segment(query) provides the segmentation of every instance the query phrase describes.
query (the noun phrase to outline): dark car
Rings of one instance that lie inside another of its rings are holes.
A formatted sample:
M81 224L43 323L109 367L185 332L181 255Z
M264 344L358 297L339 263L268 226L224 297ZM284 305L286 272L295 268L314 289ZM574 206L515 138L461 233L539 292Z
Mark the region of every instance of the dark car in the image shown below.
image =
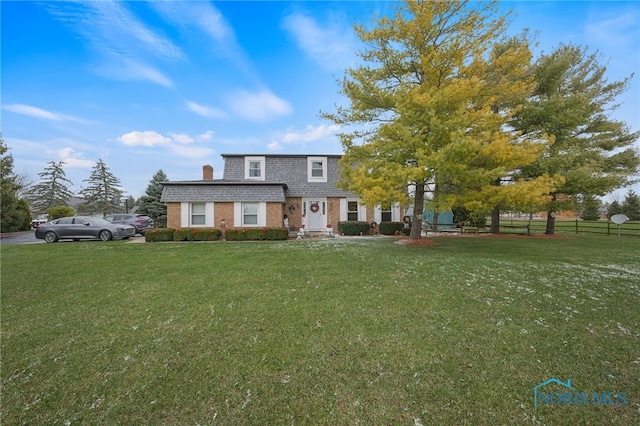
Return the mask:
M75 240L86 239L98 239L104 241L115 239L126 239L134 236L136 231L134 227L126 224L115 224L101 218L93 217L77 216L57 219L38 226L35 231L35 237L39 239L43 239L48 243L54 243L61 239L71 239Z
M131 225L135 227L137 233L144 235L147 230L155 227L153 219L148 216L139 214L110 214L112 215L105 216L105 220L114 223L118 223L127 224Z

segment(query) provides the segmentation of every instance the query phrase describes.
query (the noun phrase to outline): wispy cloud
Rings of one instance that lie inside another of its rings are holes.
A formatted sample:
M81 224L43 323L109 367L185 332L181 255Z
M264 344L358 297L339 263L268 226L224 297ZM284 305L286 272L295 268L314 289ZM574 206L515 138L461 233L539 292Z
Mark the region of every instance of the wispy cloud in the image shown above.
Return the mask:
M299 47L311 58L317 62L323 67L332 71L347 68L356 59L352 50L356 43L356 38L353 32L343 19L335 16L328 22L321 24L307 14L296 12L285 17L282 22L282 27L294 37Z
M197 114L203 117L210 118L220 119L224 119L228 117L227 113L217 108L213 107L204 106L189 100L186 104L188 109Z
M340 130L340 126L336 125L331 125L329 126L323 125L317 126L307 126L303 132L289 132L284 135L283 142L288 143L294 143L298 142L305 143L321 140L325 138L333 135Z
M637 29L640 25L640 17L635 10L618 10L615 16L611 11L608 17L600 14L592 16L589 22L585 24L585 36L587 40L592 43L604 44L618 47L628 43L633 43L633 47L637 49L638 37L640 34Z
M151 64L155 59L170 60L183 60L185 56L181 49L165 36L151 29L129 9L128 3L117 1L106 1L58 2L50 2L46 4L50 13L66 24L74 31L79 34L93 52L99 55L102 63L96 69L101 75L121 79L147 80L165 87L172 87L172 82Z
M267 145L268 150L273 152L274 151L279 151L283 149L283 145L276 141L272 141L271 143Z
M211 2L199 1L151 1L150 5L164 20L181 29L185 32L192 32L196 30L204 33L211 43L212 50L216 53L232 62L236 68L251 75L249 61L246 54L238 42L233 28L218 9Z
M187 134L179 134L171 133L169 134L171 138L171 139L178 143L183 144L190 144L195 142L195 141L192 137Z
M292 108L288 102L278 97L269 90L265 89L257 92L250 92L243 90L239 90L228 97L228 101L231 108L235 114L247 120L257 122L265 121L274 117L287 115L292 112Z
M86 123L87 121L83 119L69 115L53 112L33 106L21 104L11 104L3 106L3 109L19 114L41 119L59 122L70 121L81 123Z

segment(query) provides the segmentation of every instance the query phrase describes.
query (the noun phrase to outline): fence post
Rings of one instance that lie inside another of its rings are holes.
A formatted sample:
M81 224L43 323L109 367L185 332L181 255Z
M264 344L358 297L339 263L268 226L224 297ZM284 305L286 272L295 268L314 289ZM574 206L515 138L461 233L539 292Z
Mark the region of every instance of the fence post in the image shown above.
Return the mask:
M608 219L607 224L607 236L610 236L610 222Z
M579 232L578 218L577 220L576 218L575 231L577 235Z

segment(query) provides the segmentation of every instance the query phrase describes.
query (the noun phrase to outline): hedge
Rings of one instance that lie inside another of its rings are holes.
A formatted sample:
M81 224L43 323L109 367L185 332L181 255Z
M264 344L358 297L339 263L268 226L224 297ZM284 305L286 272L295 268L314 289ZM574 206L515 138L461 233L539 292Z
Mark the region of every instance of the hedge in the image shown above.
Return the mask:
M235 228L227 229L225 236L226 241L245 241L252 240L250 241L261 240L286 240L288 236L288 231L284 228L271 228L264 227L260 228Z
M401 233L405 227L405 222L381 222L379 226L379 232L384 235L393 235Z
M183 228L175 230L173 238L174 241L215 241L219 240L222 234L220 230L215 228Z
M156 229L146 231L144 237L146 242L154 242L173 241L175 229L169 228L154 228Z
M338 229L341 234L346 235L367 235L371 234L371 227L369 223L361 221L343 221L338 223Z

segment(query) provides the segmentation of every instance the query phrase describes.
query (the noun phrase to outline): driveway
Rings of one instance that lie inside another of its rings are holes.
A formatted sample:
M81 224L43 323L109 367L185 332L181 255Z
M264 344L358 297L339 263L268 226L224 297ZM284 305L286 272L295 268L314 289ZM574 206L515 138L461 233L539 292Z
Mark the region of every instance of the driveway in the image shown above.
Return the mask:
M0 234L0 245L13 244L17 244L40 243L44 243L44 240L39 240L35 238L35 230L30 230L32 231L28 231L9 233L4 233Z

